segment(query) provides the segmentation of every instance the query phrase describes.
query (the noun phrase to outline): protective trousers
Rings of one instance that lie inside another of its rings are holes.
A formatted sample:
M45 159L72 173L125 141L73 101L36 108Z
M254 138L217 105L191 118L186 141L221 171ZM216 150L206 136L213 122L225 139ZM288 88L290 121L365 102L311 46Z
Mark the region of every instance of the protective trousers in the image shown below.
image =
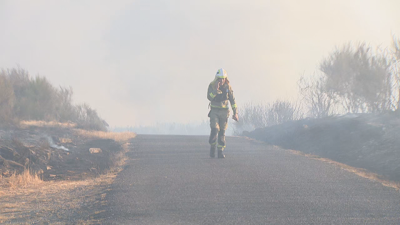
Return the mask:
M209 142L212 148L213 147L217 146L217 147L219 151L223 151L225 149L226 145L225 136L225 132L227 128L227 124L229 115L229 109L211 108L211 110L209 114L210 120L211 133L209 138Z

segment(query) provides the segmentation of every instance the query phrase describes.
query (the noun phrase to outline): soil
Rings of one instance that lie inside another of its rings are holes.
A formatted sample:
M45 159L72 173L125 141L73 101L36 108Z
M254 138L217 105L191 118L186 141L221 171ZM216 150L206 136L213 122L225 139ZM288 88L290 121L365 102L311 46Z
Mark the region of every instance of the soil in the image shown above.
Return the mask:
M38 127L32 126L25 129L16 127L0 130L0 174L4 177L8 177L15 173L20 174L26 169L38 174L46 181L51 180L76 180L96 176L109 169L114 164L113 159L114 155L122 150L121 144L111 139L90 138L81 136L72 128L49 127ZM100 148L99 153L90 152L90 149L97 149Z
M379 175L383 179L400 182L400 115L395 112L387 112L379 114L349 114L342 116L334 116L326 118L314 119L306 119L288 122L278 125L264 128L260 128L250 132L243 133L242 135L262 141L288 149L297 150L307 154L311 154L330 159L353 167L365 169L371 172Z
M134 137L134 133L126 134L115 133L99 134L75 129L71 127L45 126L31 126L23 127L19 126L0 129L0 224L101 224L99 217L103 212L101 207L105 204L105 198L108 190L118 172L122 170L124 155L129 146L129 140ZM19 174L23 175L27 170L32 174L37 174L43 179L22 185L10 185L12 178Z

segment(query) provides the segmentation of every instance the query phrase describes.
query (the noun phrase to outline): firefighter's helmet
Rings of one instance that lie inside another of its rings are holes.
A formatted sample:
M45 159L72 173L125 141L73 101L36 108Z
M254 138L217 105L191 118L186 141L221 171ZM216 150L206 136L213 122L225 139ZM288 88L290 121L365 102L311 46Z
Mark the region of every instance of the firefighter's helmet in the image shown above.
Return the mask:
M218 70L215 76L217 78L227 78L227 74L226 70L221 68L221 69Z

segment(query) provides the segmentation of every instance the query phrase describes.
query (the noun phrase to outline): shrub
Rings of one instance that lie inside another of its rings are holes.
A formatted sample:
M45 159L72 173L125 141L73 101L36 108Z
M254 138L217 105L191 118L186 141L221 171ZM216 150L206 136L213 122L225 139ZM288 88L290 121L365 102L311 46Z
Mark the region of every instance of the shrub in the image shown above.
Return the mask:
M233 124L235 125L234 132L236 134L240 134L244 131L248 131L269 126L280 124L288 121L297 120L303 118L303 114L300 109L299 104L285 101L278 100L271 104L256 104L258 105L250 104L245 104L241 110L239 122Z
M398 95L398 91L393 87L397 84L396 71L392 69L396 61L394 56L387 51L383 51L378 48L375 50L363 43L353 47L350 43L339 49L337 49L321 62L320 69L324 78L324 84L327 92L334 93L337 100L341 103L346 112L354 113L369 112L381 112L387 110L393 110L395 106L393 99Z
M2 71L0 74L0 124L5 125L11 123L13 120L13 110L15 98L13 88L9 80L8 80L6 75Z
M75 117L73 121L77 123L77 127L80 128L88 130L92 130L107 131L107 127L110 126L104 120L99 117L96 111L86 104L81 104L83 105L77 105L76 108L76 113Z
M97 112L86 104L80 105L72 105L72 98L73 92L71 87L67 88L62 87L56 88L44 77L37 76L32 79L24 69L14 69L2 70L0 74L0 124L9 123L14 119L25 120L37 120L63 122L74 122L81 128L85 129L106 131L108 126L106 122L98 116Z

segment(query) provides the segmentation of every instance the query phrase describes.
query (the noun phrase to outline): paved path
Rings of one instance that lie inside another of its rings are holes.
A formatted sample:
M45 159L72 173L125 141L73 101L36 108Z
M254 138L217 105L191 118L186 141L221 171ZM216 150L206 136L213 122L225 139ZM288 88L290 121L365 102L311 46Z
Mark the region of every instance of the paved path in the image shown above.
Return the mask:
M253 224L379 224L400 224L400 193L392 188L384 187L379 183L367 180L330 164L296 155L239 137L227 137L226 159L209 159L208 136L164 136L138 135L133 142L133 148L128 154L131 159L125 170L119 174L107 196L108 202L106 224L180 224L184 225L195 224L236 224L240 225Z

